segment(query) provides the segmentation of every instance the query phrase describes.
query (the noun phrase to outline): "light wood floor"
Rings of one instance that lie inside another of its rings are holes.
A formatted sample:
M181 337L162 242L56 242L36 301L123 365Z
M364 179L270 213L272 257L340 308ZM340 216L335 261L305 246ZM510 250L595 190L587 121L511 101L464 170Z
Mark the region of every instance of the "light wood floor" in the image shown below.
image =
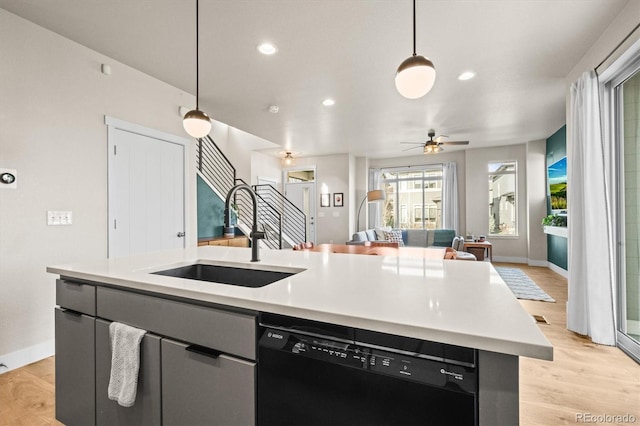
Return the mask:
M640 366L616 348L595 345L588 339L567 331L565 327L566 320L565 307L567 296L567 286L566 279L546 268L528 266L520 264L495 264L520 268L551 296L555 299L556 303L520 301L524 308L531 314L544 316L550 324L540 324L541 329L554 346L554 362L524 358L520 359L520 425L525 426L543 426L590 423L578 419L578 415L611 416L628 414L635 417L635 424L640 424ZM0 375L0 426L15 426L60 425L54 418L54 359L52 357L25 367ZM609 420L606 424L619 424Z

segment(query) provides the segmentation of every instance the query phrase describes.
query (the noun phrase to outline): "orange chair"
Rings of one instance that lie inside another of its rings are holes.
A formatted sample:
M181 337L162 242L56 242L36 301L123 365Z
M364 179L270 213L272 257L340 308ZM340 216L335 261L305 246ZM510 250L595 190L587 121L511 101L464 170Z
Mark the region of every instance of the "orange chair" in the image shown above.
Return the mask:
M301 250L310 249L314 247L314 243L312 242L305 242L294 245L292 248L294 250Z

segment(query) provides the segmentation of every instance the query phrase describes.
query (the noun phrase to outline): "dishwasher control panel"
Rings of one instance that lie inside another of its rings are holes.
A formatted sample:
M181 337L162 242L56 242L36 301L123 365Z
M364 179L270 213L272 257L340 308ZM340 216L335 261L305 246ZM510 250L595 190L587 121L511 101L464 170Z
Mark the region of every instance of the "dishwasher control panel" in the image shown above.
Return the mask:
M277 329L265 328L259 343L260 346L270 348L313 359L365 370L375 373L445 388L471 393L477 393L477 376L475 368L456 365L424 358L371 348L353 343L339 341Z

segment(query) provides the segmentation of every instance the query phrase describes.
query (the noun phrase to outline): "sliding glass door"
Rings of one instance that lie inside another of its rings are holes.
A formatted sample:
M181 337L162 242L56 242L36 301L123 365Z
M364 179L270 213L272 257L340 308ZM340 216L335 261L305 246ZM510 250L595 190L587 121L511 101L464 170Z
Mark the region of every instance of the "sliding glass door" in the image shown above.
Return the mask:
M639 263L640 243L640 198L638 194L640 190L640 71L636 71L631 77L618 86L617 90L619 98L617 103L620 108L618 122L621 127L620 131L623 145L622 156L623 169L621 187L623 194L625 216L622 236L624 240L622 245L624 252L621 257L624 264L624 275L620 285L619 310L620 314L619 329L625 344L631 349L635 348L636 359L640 359L640 267Z
M605 87L607 94L611 98L609 120L617 154L617 188L616 217L617 229L615 241L618 248L617 257L617 345L640 363L640 215L640 57L621 70Z

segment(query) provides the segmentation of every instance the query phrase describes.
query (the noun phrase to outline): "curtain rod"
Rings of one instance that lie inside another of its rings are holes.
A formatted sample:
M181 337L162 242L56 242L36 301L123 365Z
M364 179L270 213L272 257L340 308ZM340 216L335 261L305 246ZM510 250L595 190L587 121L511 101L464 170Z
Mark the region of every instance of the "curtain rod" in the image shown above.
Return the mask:
M615 47L594 69L597 75L598 73L599 75L598 68L599 68L616 53L616 52L640 27L640 23L638 23L621 42L617 45Z
M444 163L427 163L429 164L419 165L395 166L389 167L380 167L374 166L370 167L370 169L385 170L396 170L416 168L423 168L431 166L444 166Z

